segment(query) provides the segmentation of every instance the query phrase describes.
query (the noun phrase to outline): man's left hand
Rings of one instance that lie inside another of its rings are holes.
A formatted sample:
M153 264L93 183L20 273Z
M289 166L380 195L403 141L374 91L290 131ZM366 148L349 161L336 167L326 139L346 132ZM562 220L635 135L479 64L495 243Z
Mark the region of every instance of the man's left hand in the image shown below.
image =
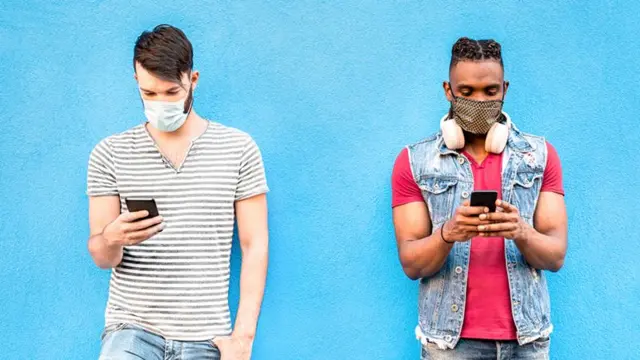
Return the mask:
M253 342L251 338L233 335L231 336L218 337L213 340L213 342L218 348L221 354L221 360L250 360L251 356Z
M486 225L478 225L479 236L484 237L501 237L518 241L523 241L526 239L526 235L530 227L521 217L517 208L514 206L502 200L497 200L496 203L497 207L497 211L492 213L483 214L479 215L481 220L489 220L493 223Z

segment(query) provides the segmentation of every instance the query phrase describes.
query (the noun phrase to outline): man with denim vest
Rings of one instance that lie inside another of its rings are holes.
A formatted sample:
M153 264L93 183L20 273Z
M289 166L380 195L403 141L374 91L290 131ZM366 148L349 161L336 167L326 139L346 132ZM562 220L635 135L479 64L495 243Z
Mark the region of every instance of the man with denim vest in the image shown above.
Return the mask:
M397 158L392 175L393 217L400 260L404 271L411 279L419 279L419 318L416 335L422 344L422 359L549 359L549 338L552 328L549 297L544 270L557 271L562 267L567 247L567 221L560 160L554 148L542 138L521 132L501 109L509 85L505 80L500 46L496 41L460 38L453 47L448 81L443 84L445 95L451 104L450 112L441 119L440 132L405 148ZM472 207L469 202L472 191L493 190L498 192L497 211L491 212L487 207Z

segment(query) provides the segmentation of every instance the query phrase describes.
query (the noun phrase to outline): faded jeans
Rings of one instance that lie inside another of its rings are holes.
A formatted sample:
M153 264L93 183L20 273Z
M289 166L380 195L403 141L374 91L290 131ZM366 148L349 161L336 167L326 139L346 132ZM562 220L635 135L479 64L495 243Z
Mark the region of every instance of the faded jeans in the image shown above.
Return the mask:
M102 337L102 348L99 360L137 360L141 359L148 360L220 360L220 354L217 348L209 341L193 341L195 342L167 340L160 336L146 331L139 327L127 324L120 324L113 326L108 326L105 330Z
M443 350L433 343L428 343L426 346L422 345L422 360L527 360L549 360L549 352L550 338L544 338L521 346L515 341L496 341L465 339L461 339L455 348Z

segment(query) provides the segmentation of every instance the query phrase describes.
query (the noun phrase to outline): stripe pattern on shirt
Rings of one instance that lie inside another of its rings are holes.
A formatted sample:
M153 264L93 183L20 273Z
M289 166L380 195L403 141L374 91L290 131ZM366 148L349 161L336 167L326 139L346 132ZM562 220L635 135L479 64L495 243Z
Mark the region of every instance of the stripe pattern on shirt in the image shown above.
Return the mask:
M90 196L120 196L121 212L127 212L125 198L154 198L166 225L164 231L137 245L125 247L122 263L112 270L106 314L106 324L132 323L169 339L188 341L199 341L230 334L231 322L228 304L229 270L234 220L234 202L268 192L260 150L250 136L238 130L209 121L207 130L194 141L182 165L177 169L162 155L144 125L137 126L125 132L108 137L99 143L92 152L89 161L86 192Z

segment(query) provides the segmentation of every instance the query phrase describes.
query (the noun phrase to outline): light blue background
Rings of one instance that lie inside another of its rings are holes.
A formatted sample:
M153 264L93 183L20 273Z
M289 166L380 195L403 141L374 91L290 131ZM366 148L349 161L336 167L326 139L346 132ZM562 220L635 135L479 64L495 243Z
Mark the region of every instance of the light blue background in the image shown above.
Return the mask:
M393 161L403 146L435 132L439 117L448 109L440 85L447 75L451 44L460 36L498 39L502 44L510 88L505 108L523 130L546 136L556 147L563 161L570 226L570 246L564 270L549 277L555 328L552 344L553 359L637 359L640 333L639 209L639 119L640 12L633 1L569 1L541 4L519 1L448 1L354 2L338 5L327 2L259 2L145 1L54 1L2 1L0 16L0 176L0 336L4 359L96 359L108 286L108 272L95 268L86 249L87 231L86 164L90 150L101 138L139 124L143 118L131 67L133 43L140 32L164 21L183 28L194 44L196 65L202 74L195 102L200 114L251 133L263 150L270 186L271 264L254 359L418 359L419 347L412 334L416 319L417 284L405 278L398 261L391 222L390 177ZM234 283L231 301L235 309L239 290ZM232 273L239 275L239 256L235 254Z

